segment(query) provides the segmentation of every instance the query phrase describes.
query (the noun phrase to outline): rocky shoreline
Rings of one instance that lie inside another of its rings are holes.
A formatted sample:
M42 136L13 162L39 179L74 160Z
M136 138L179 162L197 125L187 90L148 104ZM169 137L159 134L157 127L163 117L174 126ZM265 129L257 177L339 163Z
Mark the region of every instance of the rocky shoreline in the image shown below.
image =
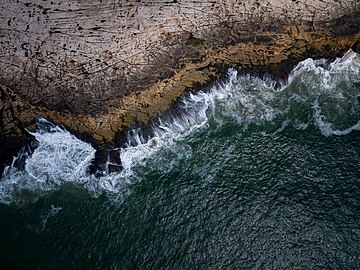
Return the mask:
M278 80L283 80L296 63L307 58L332 58L341 55L351 48L360 53L360 5L355 1L346 0L336 1L312 1L310 6L306 1L274 0L264 3L257 1L208 1L200 3L196 1L118 2L113 1L85 3L64 0L59 3L40 1L28 3L16 3L10 0L0 4L4 19L1 23L1 58L0 65L3 71L0 76L1 110L0 140L1 164L8 163L13 155L25 144L33 140L26 130L36 129L35 118L42 117L62 125L82 139L92 143L97 149L106 149L108 145L121 145L126 131L134 124L145 125L150 119L167 111L185 91L193 91L205 87L222 78L228 68L236 68L242 73L268 74ZM20 16L28 16L24 21Z

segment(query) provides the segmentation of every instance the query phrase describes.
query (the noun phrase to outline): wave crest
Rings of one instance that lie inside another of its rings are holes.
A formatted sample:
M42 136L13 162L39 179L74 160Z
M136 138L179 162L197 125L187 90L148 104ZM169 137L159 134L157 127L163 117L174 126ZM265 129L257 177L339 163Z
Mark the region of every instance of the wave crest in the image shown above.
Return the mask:
M239 77L234 69L228 70L228 81L219 83L207 92L200 91L195 94L189 93L180 99L175 113L169 113L153 121L146 129L134 129L128 132L127 143L124 147L112 150L120 156L122 171L118 173L105 172L101 178L88 174L87 169L94 158L96 150L89 144L81 141L64 129L52 124L44 119L39 119L40 129L33 133L39 145L30 156L24 151L14 158L13 164L5 169L0 184L0 200L5 203L20 197L22 192L27 191L35 192L52 190L67 182L81 184L96 195L104 191L114 194L122 194L128 184L138 179L137 168L144 166L154 159L158 164L151 162L154 169L169 171L180 160L188 158L192 154L191 147L186 140L204 130L215 129L219 130L230 123L236 126L237 132L258 132L269 137L280 132L289 127L301 130L311 127L318 128L324 136L344 136L355 130L360 130L360 108L359 104L360 88L360 56L351 50L342 57L330 63L324 59L318 60L308 59L299 63L291 72L287 82L279 89L275 88L276 82L268 78L264 79L247 75ZM14 165L19 158L26 159L24 168L19 168ZM107 165L112 163L109 158Z

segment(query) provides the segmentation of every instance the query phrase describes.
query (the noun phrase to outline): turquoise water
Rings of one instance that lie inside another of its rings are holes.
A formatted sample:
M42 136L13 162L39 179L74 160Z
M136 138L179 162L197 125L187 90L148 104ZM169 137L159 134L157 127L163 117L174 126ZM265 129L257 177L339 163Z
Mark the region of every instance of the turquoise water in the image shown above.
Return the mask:
M150 127L151 133L138 129L129 133L128 146L117 150L123 163L123 172L98 177L86 175L86 169L94 155L94 149L61 128L53 126L51 132L40 130L34 133L40 145L27 161L24 171L9 166L0 181L0 268L6 269L360 269L360 103L360 56L350 51L343 58L331 63L324 60L304 60L293 70L287 83L280 89L275 89L275 82L249 76L237 76L236 71L230 70L227 82L216 86L208 92L185 96L179 103L177 112L154 121Z

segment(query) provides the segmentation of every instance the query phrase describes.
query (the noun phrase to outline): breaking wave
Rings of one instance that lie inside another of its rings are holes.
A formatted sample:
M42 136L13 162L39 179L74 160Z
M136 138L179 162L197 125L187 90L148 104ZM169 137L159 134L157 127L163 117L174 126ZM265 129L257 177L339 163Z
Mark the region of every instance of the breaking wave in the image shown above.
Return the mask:
M100 177L88 174L88 168L95 156L96 151L91 145L80 140L63 128L55 125L44 119L38 119L39 129L31 134L35 137L38 145L31 155L22 150L14 159L13 164L5 168L0 185L0 201L5 203L20 199L26 194L51 191L68 182L84 186L95 196L104 192L115 195L122 194L127 190L127 185L142 179L137 172L138 168L151 165L156 170L170 171L181 160L188 158L193 153L189 140L199 132L210 130L220 130L229 123L235 127L237 132L256 132L266 136L271 136L289 128L304 130L310 127L318 129L323 136L343 136L360 129L360 56L351 50L342 57L330 62L324 59L318 60L308 59L299 63L291 72L287 82L280 88L276 88L276 82L268 78L264 79L248 75L238 76L237 71L232 69L228 70L228 79L223 83L219 83L207 92L200 91L195 94L190 93L183 96L179 101L176 112L169 113L155 120L145 129L134 129L128 132L127 145L113 150L120 156L122 172L112 173L105 168ZM26 160L23 168L14 165L19 158ZM106 165L113 163L109 158Z

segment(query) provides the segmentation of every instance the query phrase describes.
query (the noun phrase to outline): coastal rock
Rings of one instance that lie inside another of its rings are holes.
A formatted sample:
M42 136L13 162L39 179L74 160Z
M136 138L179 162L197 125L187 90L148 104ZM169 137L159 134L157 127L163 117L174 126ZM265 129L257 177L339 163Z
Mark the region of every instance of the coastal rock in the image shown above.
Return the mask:
M27 131L35 128L34 118L44 117L66 128L100 148L109 143L119 144L122 135L133 123L146 124L151 118L168 110L184 91L204 87L221 78L227 68L234 67L243 72L251 72L261 75L268 73L278 79L284 79L295 63L308 57L333 57L341 55L350 48L359 51L360 6L357 0L317 0L313 1L299 0L239 1L235 0L183 1L116 1L110 0L88 1L25 1L5 0L0 3L2 19L0 23L0 66L2 71L0 75L2 110L1 120L2 156L11 155L18 147L9 150L5 145L17 145L32 138Z

